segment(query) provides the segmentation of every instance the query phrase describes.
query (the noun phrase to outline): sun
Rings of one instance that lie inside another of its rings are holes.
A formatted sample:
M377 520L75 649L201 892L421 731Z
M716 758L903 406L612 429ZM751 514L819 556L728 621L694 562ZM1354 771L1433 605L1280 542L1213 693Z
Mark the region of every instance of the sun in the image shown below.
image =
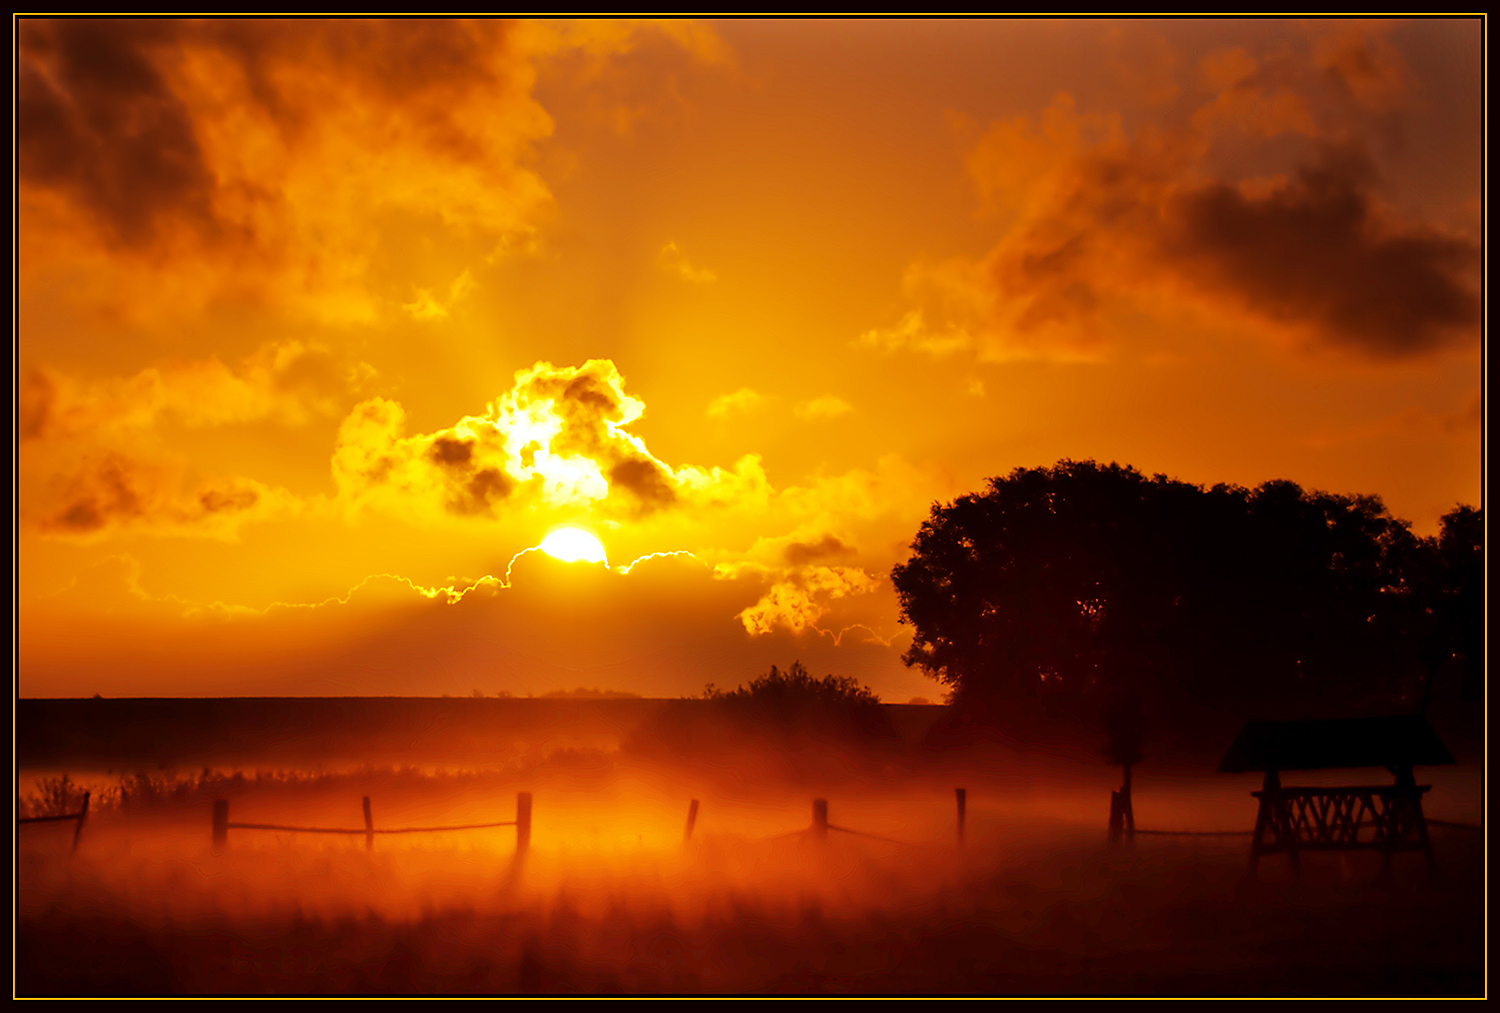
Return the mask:
M575 527L561 527L550 532L540 543L539 548L550 556L565 562L583 561L593 563L607 563L604 547L597 537L583 529Z

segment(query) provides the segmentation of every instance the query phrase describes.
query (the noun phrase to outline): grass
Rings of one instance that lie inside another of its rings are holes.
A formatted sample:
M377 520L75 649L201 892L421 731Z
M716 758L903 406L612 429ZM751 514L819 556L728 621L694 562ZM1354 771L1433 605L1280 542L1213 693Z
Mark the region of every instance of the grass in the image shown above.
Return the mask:
M1394 882L1380 882L1374 856L1313 856L1300 883L1271 861L1262 886L1246 889L1244 839L1141 838L1133 850L1107 848L1096 785L1042 784L1029 794L976 780L971 790L969 845L953 844L951 780L850 775L839 781L742 784L739 794L721 790L725 777L626 765L617 754L583 752L493 771L216 772L124 778L102 793L77 856L67 854L70 829L30 828L17 846L16 995L714 994L1418 996L1483 994L1484 852L1480 834L1436 832L1443 880L1429 887L1416 856L1402 856ZM373 796L377 824L468 821L507 810L522 785L536 792L536 843L525 864L515 863L513 830L382 838L367 852L362 839L235 831L226 855L210 850L206 804L230 796L237 818L359 827L359 796ZM835 834L823 845L794 833L807 823L810 789L830 797L833 822L899 840L901 844ZM78 784L44 784L27 805L67 805ZM704 799L694 842L682 846L687 793Z

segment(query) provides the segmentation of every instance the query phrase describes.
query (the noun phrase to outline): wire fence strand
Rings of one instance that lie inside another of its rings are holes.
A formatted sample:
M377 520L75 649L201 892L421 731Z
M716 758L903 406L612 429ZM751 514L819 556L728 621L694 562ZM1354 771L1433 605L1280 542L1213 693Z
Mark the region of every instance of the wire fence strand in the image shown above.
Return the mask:
M453 831L516 826L517 820L492 823L427 827L356 829L231 822L224 825L226 829L261 830L288 832L357 835L372 835Z
M909 847L914 847L918 846L911 843L839 826L828 824L828 829L857 836L878 840L884 842Z

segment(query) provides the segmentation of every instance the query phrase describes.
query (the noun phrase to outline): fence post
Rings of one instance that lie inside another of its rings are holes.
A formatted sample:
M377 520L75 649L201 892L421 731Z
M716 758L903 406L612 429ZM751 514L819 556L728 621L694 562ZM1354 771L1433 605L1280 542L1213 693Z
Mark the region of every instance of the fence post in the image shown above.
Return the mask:
M216 852L222 852L227 845L229 802L223 798L214 801L212 818L213 836L213 847Z
M83 828L88 815L90 803L91 792L86 791L83 796L81 810L78 815L73 842L73 851L76 853Z
M691 799L689 807L685 831L684 844L690 843L694 830L699 807L699 800Z
M818 839L826 839L828 831L828 802L824 799L814 799L813 804L813 821L812 828L814 836Z
M528 792L519 792L517 796L516 819L517 836L516 840L517 854L525 854L529 849L531 838L532 812L532 795Z
M962 787L955 788L957 812L957 837L959 845L963 845L965 841L966 817L966 789Z
M374 832L370 797L364 796L362 799L363 814L365 829L367 851L373 850L374 836Z

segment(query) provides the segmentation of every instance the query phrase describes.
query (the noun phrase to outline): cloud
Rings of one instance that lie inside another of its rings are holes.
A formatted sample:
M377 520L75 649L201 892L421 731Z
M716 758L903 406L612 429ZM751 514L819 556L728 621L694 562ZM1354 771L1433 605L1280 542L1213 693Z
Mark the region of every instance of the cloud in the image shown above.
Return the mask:
M341 396L351 385L369 379L369 368L351 364L328 349L298 341L267 343L233 368L215 359L175 362L144 369L130 377L83 381L47 368L34 369L18 384L17 435L21 442L73 439L106 440L127 432L146 433L166 421L196 428L271 419L297 426L314 416L335 414Z
M1391 27L1390 23L1352 22L1330 22L1316 23L1321 33L1315 43L1315 57L1318 68L1336 79L1356 102L1371 109L1386 110L1400 103L1407 91L1409 71L1400 53L1382 34Z
M245 522L301 514L307 506L287 490L244 476L204 473L171 448L164 433L171 428L206 429L265 422L296 429L316 418L336 417L351 388L367 380L369 370L317 346L291 341L267 344L233 367L215 359L171 363L145 369L129 377L85 381L51 369L34 369L17 385L18 503L24 524L50 536L95 539L122 530L232 539Z
M74 293L138 314L187 314L215 299L234 297L271 303L314 319L342 323L373 320L403 304L411 314L433 316L432 282L410 303L411 276L438 271L450 277L472 264L526 242L552 195L530 164L535 144L552 134L552 119L531 95L539 63L581 46L600 59L629 50L641 33L660 33L692 52L709 53L712 31L641 23L559 27L491 20L283 20L119 21L27 19L18 23L16 138L22 280L30 283L52 270L71 269ZM425 234L443 237L444 262L393 270L385 265Z
M862 333L857 342L859 346L886 353L901 351L914 351L940 357L975 347L975 339L964 326L949 323L942 330L935 330L929 326L921 309L906 312L897 324L886 328L873 328ZM914 271L908 270L909 279ZM916 287L908 284L908 289Z
M834 567L819 565L806 565L789 572L771 586L755 604L744 609L736 616L751 636L763 636L781 628L798 635L812 631L833 635L831 631L821 629L817 623L829 612L831 600L871 592L879 586L879 580L857 567Z
M721 395L710 402L705 412L709 418L724 419L733 415L748 413L765 405L769 399L748 387L743 387L733 393Z
M639 517L688 502L701 505L765 498L756 492L769 489L756 458L745 458L733 469L685 467L675 470L653 456L627 427L644 413L644 403L625 393L623 378L610 360L591 360L580 367L556 367L544 361L517 373L513 387L490 404L482 416L470 416L436 433L405 435L405 413L397 402L376 397L357 406L341 426L332 466L341 501L352 511L371 508L413 517L498 517L502 512L542 508L583 510L601 518Z
M831 395L825 395L799 405L794 409L794 413L801 419L812 420L833 418L853 411L853 407L841 399Z
M826 533L817 539L809 541L788 540L783 550L784 557L789 564L800 565L819 560L828 559L848 558L857 554L857 549L830 533Z
M303 502L288 491L242 477L209 478L189 483L182 467L173 461L132 458L116 453L105 453L72 470L62 481L56 500L61 500L35 522L42 534L67 538L91 540L123 528L152 534L233 539L245 523L295 515L304 512Z
M1160 238L1161 264L1178 280L1192 285L1202 297L1270 322L1298 330L1314 343L1359 351L1373 358L1396 359L1427 353L1477 336L1480 310L1477 291L1479 250L1470 240L1431 229L1398 226L1382 216L1368 190L1369 167L1355 154L1330 150L1320 163L1304 167L1292 178L1264 188L1213 184L1181 194L1170 207L1171 223Z
M611 557L689 551L717 563L754 558L769 566L854 562L848 525L916 524L935 494L950 490L952 476L887 455L873 469L812 476L802 483L773 488L759 455L746 454L729 466L668 463L655 456L631 427L646 411L612 361L603 358L568 367L542 362L516 372L513 383L480 412L431 431L411 432L403 404L387 396L368 397L345 410L369 370L315 347L289 342L264 347L233 367L215 360L162 365L129 377L85 382L55 371L35 371L19 388L18 417L21 516L26 527L50 536L96 539L127 531L233 538L245 523L298 515L357 522L372 513L413 525L476 532L501 522L512 535L561 523L589 523L624 540ZM334 495L311 491L299 495L256 476L227 473L209 457L191 459L173 446L184 430L249 425L300 427L315 419L339 418L329 459ZM844 409L836 398L813 401L810 417L830 417ZM747 389L718 400L725 406L759 402L760 396Z
M432 588L390 574L371 578L336 598L310 605L278 605L255 611L166 599L154 593L150 575L129 564L94 567L62 595L21 603L18 649L21 694L108 695L148 692L164 695L410 695L412 670L422 672L421 694L509 691L521 695L586 685L629 689L647 696L674 697L702 691L703 684L736 685L792 660L853 677L901 700L922 689L923 677L903 668L896 653L860 635L824 635L805 625L799 635L778 618L769 631L753 637L736 615L765 589L759 574L724 579L689 557L654 558L624 574L585 564L564 564L533 551L517 559L509 586L489 577ZM874 596L859 592L860 574L829 572L798 585L813 597L813 611ZM808 614L788 609L785 620Z
M693 265L679 248L675 242L668 242L660 251L657 258L658 264L663 270L689 283L700 285L717 281L717 275L711 270Z
M895 635L894 602L873 573L889 565L882 549L872 570L866 568L856 538L865 530L879 546L915 527L935 496L951 488L952 477L887 456L873 471L858 470L773 489L757 457L744 457L731 469L670 465L655 457L627 428L645 412L611 361L592 360L579 367L560 367L544 362L517 373L514 385L483 412L434 433L407 434L401 405L380 397L359 404L342 425L333 464L339 502L354 516L370 509L420 525L506 521L505 530L546 521L590 524L641 548L609 551L613 559L641 553L643 561L689 558L752 597L725 615L756 637L772 635L841 637L856 628L861 638L887 641Z
M1372 131L1363 109L1394 103L1402 78L1394 51L1369 31L1321 37L1309 51L1256 54L1237 48L1210 53L1199 69L1209 93L1187 116L1162 115L1127 128L1121 116L1080 111L1071 96L1061 94L1036 118L1022 116L992 123L966 160L985 210L1003 225L999 240L983 258L915 262L907 269L902 290L911 307L894 325L868 329L856 343L871 349L945 355L963 352L984 360L1101 358L1120 340L1124 317L1189 315L1250 330L1302 348L1342 350L1375 360L1408 359L1477 340L1480 249L1474 239L1401 217L1376 197L1378 174L1359 138ZM1270 151L1293 153L1286 172L1237 175L1225 168L1249 142L1263 165Z
M1305 96L1274 69L1239 46L1215 51L1203 59L1200 70L1205 81L1216 93L1215 97L1196 111L1192 122L1200 131L1216 127L1231 127L1243 133L1269 138L1290 132L1312 138L1319 136L1320 131Z
M452 306L471 291L476 285L471 271L465 268L449 286L446 300L437 298L430 289L415 288L415 297L412 303L403 304L402 308L415 320L427 322L445 320L449 317Z

